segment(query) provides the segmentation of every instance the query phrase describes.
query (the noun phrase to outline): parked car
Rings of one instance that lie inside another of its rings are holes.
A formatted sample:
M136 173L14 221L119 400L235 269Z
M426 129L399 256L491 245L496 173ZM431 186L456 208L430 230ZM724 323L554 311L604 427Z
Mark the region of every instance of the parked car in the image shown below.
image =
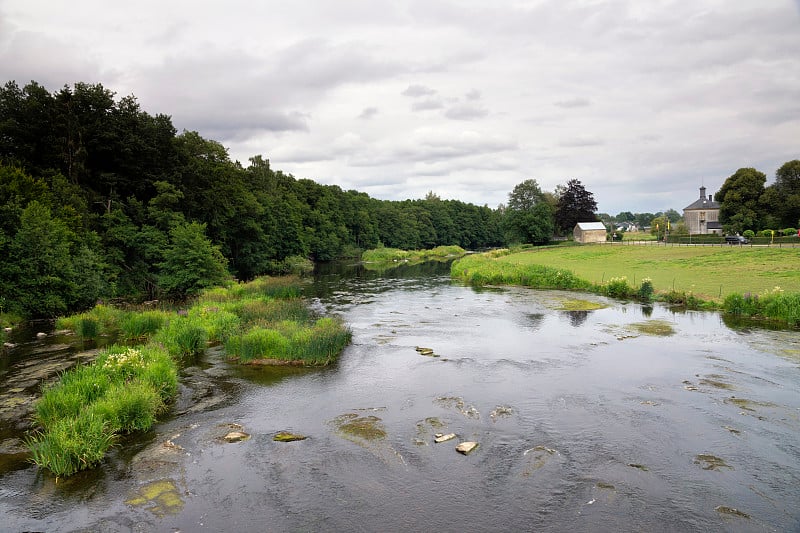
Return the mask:
M729 235L725 237L725 242L731 245L742 244L748 244L749 240L743 236L737 235Z

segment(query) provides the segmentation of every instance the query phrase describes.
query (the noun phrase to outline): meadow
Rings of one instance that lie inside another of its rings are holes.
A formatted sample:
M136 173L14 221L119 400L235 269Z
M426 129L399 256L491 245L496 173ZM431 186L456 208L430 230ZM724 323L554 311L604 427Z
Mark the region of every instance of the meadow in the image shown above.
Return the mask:
M716 247L694 246L644 246L590 245L533 249L500 257L494 260L498 267L513 265L527 266L536 265L569 270L578 277L591 283L602 284L613 278L626 278L631 285L637 286L643 278L649 278L656 292L674 291L691 293L704 300L720 302L729 294L759 294L779 287L787 292L800 292L800 248L770 248L723 246Z
M800 248L673 246L653 246L571 245L518 251L500 250L468 256L454 262L451 268L452 277L474 285L499 284L595 292L613 297L645 301L659 300L696 309L721 309L728 314L768 319L793 326L800 325Z

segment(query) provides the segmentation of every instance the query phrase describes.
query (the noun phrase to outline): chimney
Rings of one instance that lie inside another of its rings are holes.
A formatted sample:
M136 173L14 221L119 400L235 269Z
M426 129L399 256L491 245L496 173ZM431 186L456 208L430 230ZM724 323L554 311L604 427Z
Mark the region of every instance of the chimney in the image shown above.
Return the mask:
M700 189L700 199L704 200L706 199L706 195L705 194L706 188L703 186L701 186Z
M708 198L710 202L713 202L713 195L711 194L709 194Z

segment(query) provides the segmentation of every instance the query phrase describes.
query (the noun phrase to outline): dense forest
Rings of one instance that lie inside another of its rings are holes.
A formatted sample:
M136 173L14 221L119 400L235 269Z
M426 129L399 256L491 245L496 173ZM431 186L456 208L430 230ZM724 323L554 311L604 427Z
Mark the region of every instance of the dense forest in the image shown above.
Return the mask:
M26 316L52 316L90 306L99 298L121 297L139 299L187 296L230 275L246 280L261 274L286 272L297 258L321 261L356 255L362 250L381 246L415 249L454 244L470 250L504 244L500 210L437 197L431 193L424 200L382 201L360 192L317 183L272 169L267 159L255 155L246 167L230 159L225 147L192 131L177 132L169 116L144 112L133 95L118 99L101 85L79 83L52 93L33 81L22 88L11 81L0 89L0 280L0 312L11 311Z

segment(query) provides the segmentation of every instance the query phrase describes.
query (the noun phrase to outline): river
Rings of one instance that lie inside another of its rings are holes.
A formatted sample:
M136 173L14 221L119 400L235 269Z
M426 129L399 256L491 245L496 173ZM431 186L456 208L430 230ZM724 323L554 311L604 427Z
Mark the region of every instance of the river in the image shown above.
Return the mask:
M447 264L429 263L380 273L355 266L319 271L307 294L319 312L341 315L353 330L353 341L336 364L326 369L244 368L226 363L220 349L212 349L201 362L182 371L181 394L169 416L148 433L129 438L98 468L58 482L27 463L19 452L21 434L6 420L0 427L0 531L800 531L800 333L727 326L718 313L674 311L660 304L650 307L582 294L514 288L475 289L450 282ZM81 357L63 337L21 341L25 356L10 354L0 368L0 399L18 384L32 360ZM577 299L608 306L594 311L562 311ZM309 437L297 442L274 442L273 435L286 430ZM228 443L222 437L234 429L251 435L247 441ZM464 440L479 443L467 456L455 450ZM452 433L454 438L437 444L434 435Z

